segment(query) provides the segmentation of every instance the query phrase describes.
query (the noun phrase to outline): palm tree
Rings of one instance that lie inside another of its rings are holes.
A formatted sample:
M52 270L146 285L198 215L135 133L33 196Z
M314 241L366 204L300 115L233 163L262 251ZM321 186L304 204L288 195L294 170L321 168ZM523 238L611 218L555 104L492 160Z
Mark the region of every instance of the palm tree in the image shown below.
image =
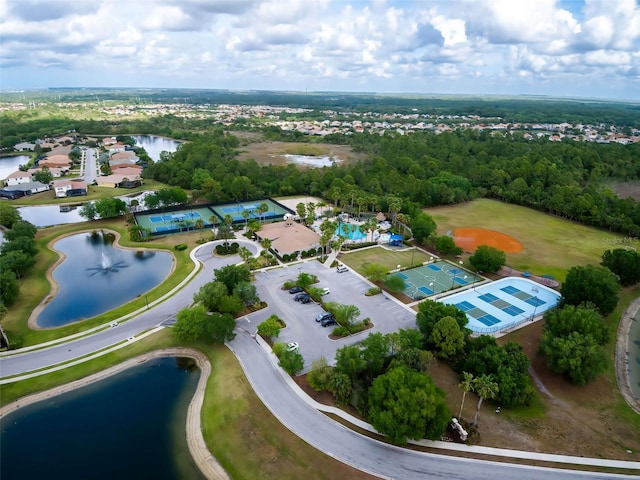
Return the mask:
M476 393L479 397L479 400L473 422L474 425L477 426L477 417L483 401L485 398L490 400L496 397L499 391L499 387L497 383L493 381L491 377L486 374L481 375L481 376L474 379L474 388Z
M268 238L263 238L260 243L263 249L267 251L271 248L272 242L272 240Z
M268 212L269 211L269 207L267 203L266 202L262 202L257 208L256 210L259 214L262 222L262 216L263 214Z
M214 229L218 222L218 218L216 215L213 215L209 218L209 222L211 225Z
M458 386L463 390L463 395L460 410L458 417L460 421L462 415L464 403L465 401L466 393L473 391L474 385L474 378L473 373L463 372L463 378Z
M195 226L200 232L200 238L202 238L202 232L204 228L204 222L201 218L197 218L199 219L195 220Z
M245 220L245 231L247 228L248 221L250 214L250 213L248 209L243 209L242 213L241 214L242 216Z

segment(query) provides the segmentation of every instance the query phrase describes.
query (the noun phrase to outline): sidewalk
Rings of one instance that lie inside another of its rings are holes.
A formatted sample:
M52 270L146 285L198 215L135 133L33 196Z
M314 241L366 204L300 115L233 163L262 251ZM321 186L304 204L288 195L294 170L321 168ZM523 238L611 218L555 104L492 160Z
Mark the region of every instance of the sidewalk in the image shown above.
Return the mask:
M443 450L460 452L464 454L487 455L506 458L575 465L582 465L592 467L624 469L640 471L640 462L613 460L541 453L462 444L438 441L421 440L419 441L409 441L408 443L424 447ZM278 362L270 347L260 336L256 334L255 338L266 354L273 367L278 371L292 390L306 403L313 408L323 412L333 414L362 429L380 435L370 424L352 416L339 408L318 403L306 394L284 370L278 366Z

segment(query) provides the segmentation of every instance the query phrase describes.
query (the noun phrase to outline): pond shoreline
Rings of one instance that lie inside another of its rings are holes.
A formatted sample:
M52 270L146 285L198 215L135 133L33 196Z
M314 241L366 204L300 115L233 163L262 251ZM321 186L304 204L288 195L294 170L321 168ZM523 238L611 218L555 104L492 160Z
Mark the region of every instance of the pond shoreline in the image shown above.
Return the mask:
M201 414L207 382L211 373L211 365L206 355L196 349L180 348L169 348L146 353L81 379L21 398L0 408L0 419L23 407L73 390L104 379L155 358L170 357L188 357L195 361L201 373L196 389L188 406L186 426L186 438L190 454L203 475L208 479L219 480L226 480L230 478L207 447L201 429Z

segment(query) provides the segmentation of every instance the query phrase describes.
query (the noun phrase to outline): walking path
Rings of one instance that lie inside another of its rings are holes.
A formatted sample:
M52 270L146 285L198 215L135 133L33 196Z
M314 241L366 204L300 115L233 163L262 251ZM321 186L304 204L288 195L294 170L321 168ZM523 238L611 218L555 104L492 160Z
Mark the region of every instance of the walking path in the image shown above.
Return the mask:
M616 338L615 363L616 378L619 390L628 405L640 415L640 400L635 395L630 385L629 364L630 366L629 349L629 334L632 322L638 321L640 310L640 297L632 302L622 316L619 325Z

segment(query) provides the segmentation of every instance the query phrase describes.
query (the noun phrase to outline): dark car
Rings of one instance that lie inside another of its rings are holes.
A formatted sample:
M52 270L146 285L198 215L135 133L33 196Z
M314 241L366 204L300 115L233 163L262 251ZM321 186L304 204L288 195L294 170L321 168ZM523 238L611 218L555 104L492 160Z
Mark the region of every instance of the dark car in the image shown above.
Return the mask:
M306 293L299 293L295 295L294 299L295 301L299 301L305 303L309 303L304 301L305 300L310 300L310 295Z
M332 318L333 316L333 314L325 311L317 315L315 319L316 322L320 322L327 318Z
M338 325L336 320L333 316L323 319L321 322L322 327L326 327L334 325Z
M301 287L299 286L295 286L289 289L289 291L290 294L296 294L302 292L304 292L304 289Z
M312 302L312 298L309 296L305 296L299 301L304 304L308 304Z

